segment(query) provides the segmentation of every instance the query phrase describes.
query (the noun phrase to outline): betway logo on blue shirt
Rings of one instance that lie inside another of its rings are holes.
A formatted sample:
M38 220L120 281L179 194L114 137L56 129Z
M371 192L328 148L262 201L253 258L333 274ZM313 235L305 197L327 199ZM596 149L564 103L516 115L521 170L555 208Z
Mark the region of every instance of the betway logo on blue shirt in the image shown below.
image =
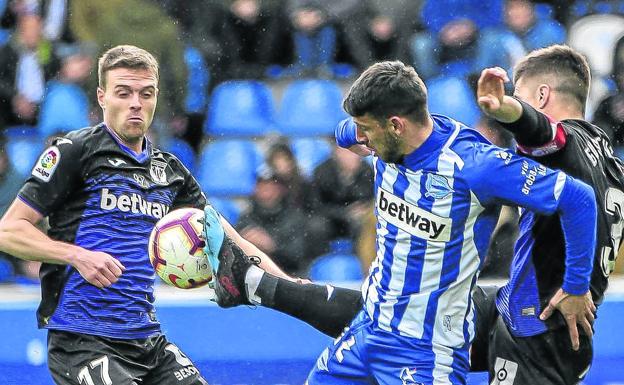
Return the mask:
M438 216L406 201L379 187L376 202L379 216L388 222L413 235L428 240L446 242L450 241L450 235L452 223L452 219Z
M129 194L121 194L118 196L110 192L108 188L103 188L101 194L100 207L104 210L110 211L111 210L117 209L123 212L140 213L159 219L168 213L170 207L162 203L146 201L142 196L135 193Z

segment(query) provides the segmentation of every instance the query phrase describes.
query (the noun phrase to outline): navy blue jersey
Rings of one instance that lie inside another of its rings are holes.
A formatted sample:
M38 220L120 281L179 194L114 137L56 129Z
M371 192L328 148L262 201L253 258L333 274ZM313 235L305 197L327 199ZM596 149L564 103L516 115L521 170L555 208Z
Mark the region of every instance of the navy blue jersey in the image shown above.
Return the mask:
M75 244L90 250L106 252L119 260L126 268L118 281L108 288L100 289L90 284L71 266L43 264L41 271L42 300L37 314L40 327L124 339L144 338L160 331L160 326L154 315L153 290L155 275L147 253L148 238L155 222L171 210L180 207L203 207L206 201L196 180L175 156L152 147L146 138L142 153L137 155L121 143L116 135L104 125L100 125L71 132L64 137L55 139L51 147L44 151L17 197L49 219L49 236L53 239Z
M503 125L513 132L519 145L519 152L532 157L548 167L561 170L593 187L598 207L596 245L593 270L591 274L590 289L595 303L599 305L602 301L608 282L608 277L613 269L624 230L624 167L621 161L614 157L609 140L605 133L597 127L581 120L552 121L545 115L538 112L526 103L521 102L525 113L519 122ZM541 333L550 328L565 327L565 322L558 312L545 323L539 320L539 315L562 284L566 268L566 245L559 215L547 216L524 210L520 219L520 235L516 247L509 283L500 290L497 297L497 307L510 330L515 336L528 336Z

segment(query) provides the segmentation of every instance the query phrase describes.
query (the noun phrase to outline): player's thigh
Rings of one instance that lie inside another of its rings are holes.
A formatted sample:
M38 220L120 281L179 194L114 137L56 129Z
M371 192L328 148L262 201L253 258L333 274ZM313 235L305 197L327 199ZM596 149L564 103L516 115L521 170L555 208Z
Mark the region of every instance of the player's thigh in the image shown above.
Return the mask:
M492 286L481 286L477 285L473 291L472 296L475 309L475 336L472 342L470 350L470 355L471 371L488 371L488 357L490 334L498 314L496 308L495 300L498 287Z
M174 385L207 385L207 381L202 376L192 361L174 344L168 341L163 334L153 340L152 352L154 355L154 365L150 367L149 373L145 378L145 384Z
M368 371L366 362L364 362L365 336L366 327L371 323L368 318L362 311L354 320L348 329L325 349L318 358L316 364L309 374L306 384L331 384L336 385L359 384L366 385L377 384Z
M529 384L552 385L576 385L580 382L586 373L592 359L592 350L591 341L585 336L581 336L581 346L579 351L573 351L569 339L568 332L565 328L531 337L523 338L513 337L500 317L496 321L490 343L489 360L489 371L490 383L494 385L518 385Z
M94 336L58 331L48 331L48 366L55 383L59 385L135 385L145 372L143 368L135 363L131 357L118 355L119 349L113 347L105 340Z
M368 340L368 350L369 364L373 375L380 384L397 385L410 384L433 385L465 385L469 368L468 350L464 348L450 348L437 345L427 346L408 338L388 333L377 333Z

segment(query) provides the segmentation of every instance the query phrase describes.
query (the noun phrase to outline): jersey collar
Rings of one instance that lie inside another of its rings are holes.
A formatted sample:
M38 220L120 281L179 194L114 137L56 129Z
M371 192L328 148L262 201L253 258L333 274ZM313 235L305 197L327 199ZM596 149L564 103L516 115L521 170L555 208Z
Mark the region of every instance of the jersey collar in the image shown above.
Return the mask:
M405 167L412 169L419 168L426 159L437 154L439 150L444 144L448 138L448 135L453 131L454 125L450 124L447 125L445 121L436 116L432 116L433 124L432 134L423 142L423 144L411 153L405 156L403 162L402 162Z
M111 129L104 123L99 124L106 129L122 150L131 156L140 163L145 162L149 157L152 151L152 145L148 138L144 136L143 141L142 149L141 153L137 153L124 144L120 137Z

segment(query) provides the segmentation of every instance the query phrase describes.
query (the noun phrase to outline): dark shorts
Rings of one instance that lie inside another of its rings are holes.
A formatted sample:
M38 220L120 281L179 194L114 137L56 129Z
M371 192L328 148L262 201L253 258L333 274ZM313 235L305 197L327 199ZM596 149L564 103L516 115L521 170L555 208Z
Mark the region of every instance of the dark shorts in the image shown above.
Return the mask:
M48 335L48 366L56 384L63 385L139 385L159 384L166 385L207 385L207 383L193 364L175 345L171 343L161 334L142 339L123 340L54 330L49 330Z
M496 309L495 300L497 287L477 287L473 293L477 317L476 332L471 351L471 371L488 371L490 385L524 385L529 384L552 385L572 385L580 383L586 374L592 361L593 351L591 339L580 332L580 349L573 352L567 328L561 328L530 337L516 337L512 335Z

